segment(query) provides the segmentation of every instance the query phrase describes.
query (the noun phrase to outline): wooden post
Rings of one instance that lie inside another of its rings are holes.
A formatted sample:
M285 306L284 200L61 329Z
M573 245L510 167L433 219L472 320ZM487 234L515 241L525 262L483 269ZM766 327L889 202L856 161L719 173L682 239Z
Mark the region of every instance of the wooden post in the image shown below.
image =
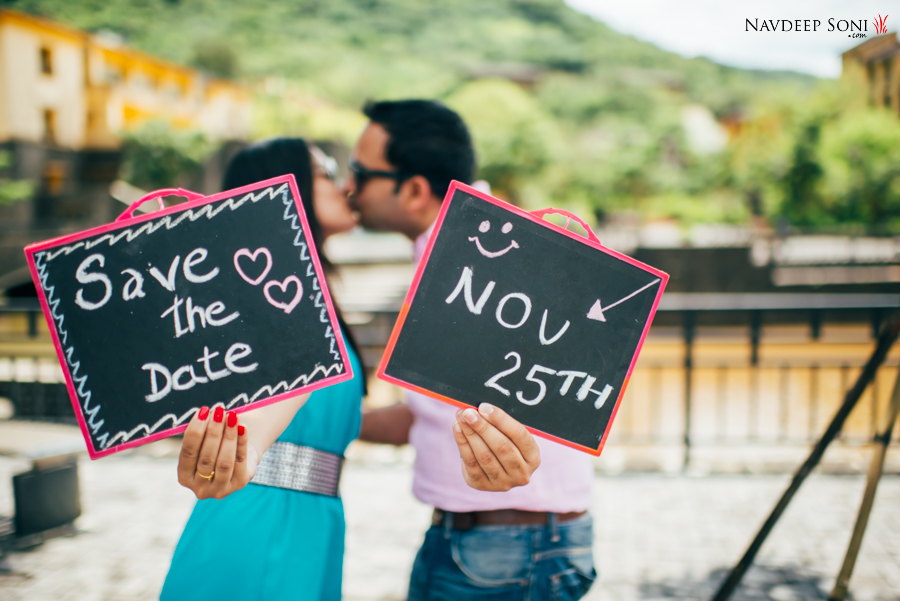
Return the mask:
M881 434L876 435L876 447L868 473L866 487L864 492L856 522L841 569L838 575L833 589L828 597L829 601L844 601L847 593L850 579L859 553L879 482L882 475L885 457L890 444L894 425L900 412L900 372L899 370L893 390L885 424Z
M880 333L874 350L853 387L847 393L843 402L825 431L807 458L794 475L791 482L740 560L732 569L711 601L727 601L753 562L756 555L770 532L805 479L820 460L828 446L840 431L844 423L885 358L900 332L900 316L894 316Z
M693 368L694 362L693 358L695 334L696 330L695 315L693 311L685 311L683 325L684 355L683 363L684 375L684 419L682 471L686 471L690 466L692 441L692 406L693 384Z

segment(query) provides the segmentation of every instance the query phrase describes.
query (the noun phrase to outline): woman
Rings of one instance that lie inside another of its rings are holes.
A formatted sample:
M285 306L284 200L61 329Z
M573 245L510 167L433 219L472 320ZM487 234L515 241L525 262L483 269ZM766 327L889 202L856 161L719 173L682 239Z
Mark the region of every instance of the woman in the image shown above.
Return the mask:
M328 600L341 598L345 522L337 485L342 454L359 433L364 372L351 342L348 349L355 376L352 380L239 415L221 410L201 409L186 430L179 462L179 482L193 490L199 499L178 542L160 598L164 600L219 601L232 599L277 601L283 599ZM356 222L334 177L334 160L301 139L280 137L242 149L229 163L222 187L228 190L289 172L295 175L310 227L326 272L332 267L320 250L326 236L350 230Z

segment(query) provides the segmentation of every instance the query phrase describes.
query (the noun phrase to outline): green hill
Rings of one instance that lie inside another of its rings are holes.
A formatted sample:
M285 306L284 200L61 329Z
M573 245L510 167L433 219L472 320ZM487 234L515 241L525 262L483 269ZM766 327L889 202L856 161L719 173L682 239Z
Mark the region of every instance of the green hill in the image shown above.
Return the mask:
M1 3L89 31L119 35L127 44L162 57L252 84L259 93L259 134L300 133L337 137L349 142L359 123L348 117L351 127L327 127L311 121L297 95L307 95L336 108L338 116L354 116L364 99L413 96L441 98L462 112L474 130L483 175L505 197L531 205L564 204L599 214L624 207L668 214L673 205L688 203L676 212L688 217L742 219L747 215L739 194L717 194L728 185L721 158L696 157L687 144L682 125L682 108L689 104L704 105L718 120L741 119L760 98L790 96L813 87L816 78L795 73L751 71L722 66L705 59L687 59L620 33L568 7L562 0L458 0L450 4L420 0L268 0L265 4L240 0L21 0ZM711 213L705 198L715 193L720 200Z
M669 86L684 92L687 97L722 110L746 92L766 83L809 83L813 78L796 74L756 72L724 67L704 59L686 59L620 33L568 7L560 0L458 0L450 4L413 0L269 0L265 4L235 0L21 0L1 3L93 32L105 31L120 35L127 44L174 61L207 68L225 76L244 77L277 76L309 82L334 101L358 104L363 98L402 95L444 96L473 76L491 72L541 78L556 74L569 74L603 83L627 70L632 81Z

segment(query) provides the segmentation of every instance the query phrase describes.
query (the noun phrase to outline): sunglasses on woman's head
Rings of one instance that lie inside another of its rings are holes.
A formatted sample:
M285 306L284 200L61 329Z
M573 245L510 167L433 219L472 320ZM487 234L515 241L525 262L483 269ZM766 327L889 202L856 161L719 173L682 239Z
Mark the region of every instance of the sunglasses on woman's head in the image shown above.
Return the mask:
M312 157L313 166L315 175L321 175L333 181L337 181L339 173L337 160L326 154L319 147L310 146L310 154Z

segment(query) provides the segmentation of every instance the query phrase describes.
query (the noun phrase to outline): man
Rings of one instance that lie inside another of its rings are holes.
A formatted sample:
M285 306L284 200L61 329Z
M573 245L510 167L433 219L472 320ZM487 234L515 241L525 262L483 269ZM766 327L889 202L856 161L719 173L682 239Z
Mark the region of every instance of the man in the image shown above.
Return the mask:
M416 451L413 491L418 500L435 507L432 525L414 563L410 581L409 600L509 599L513 600L578 599L587 591L595 576L592 559L592 522L587 510L591 501L592 468L589 456L530 435L522 426L497 407L485 404L464 411L416 393L406 391L406 403L364 413L361 440L399 445L411 442ZM361 225L374 230L401 232L416 243L417 259L424 248L451 179L471 182L476 167L469 131L458 115L438 102L420 100L370 103L362 110L369 120L354 149L347 191L352 210L358 212Z

